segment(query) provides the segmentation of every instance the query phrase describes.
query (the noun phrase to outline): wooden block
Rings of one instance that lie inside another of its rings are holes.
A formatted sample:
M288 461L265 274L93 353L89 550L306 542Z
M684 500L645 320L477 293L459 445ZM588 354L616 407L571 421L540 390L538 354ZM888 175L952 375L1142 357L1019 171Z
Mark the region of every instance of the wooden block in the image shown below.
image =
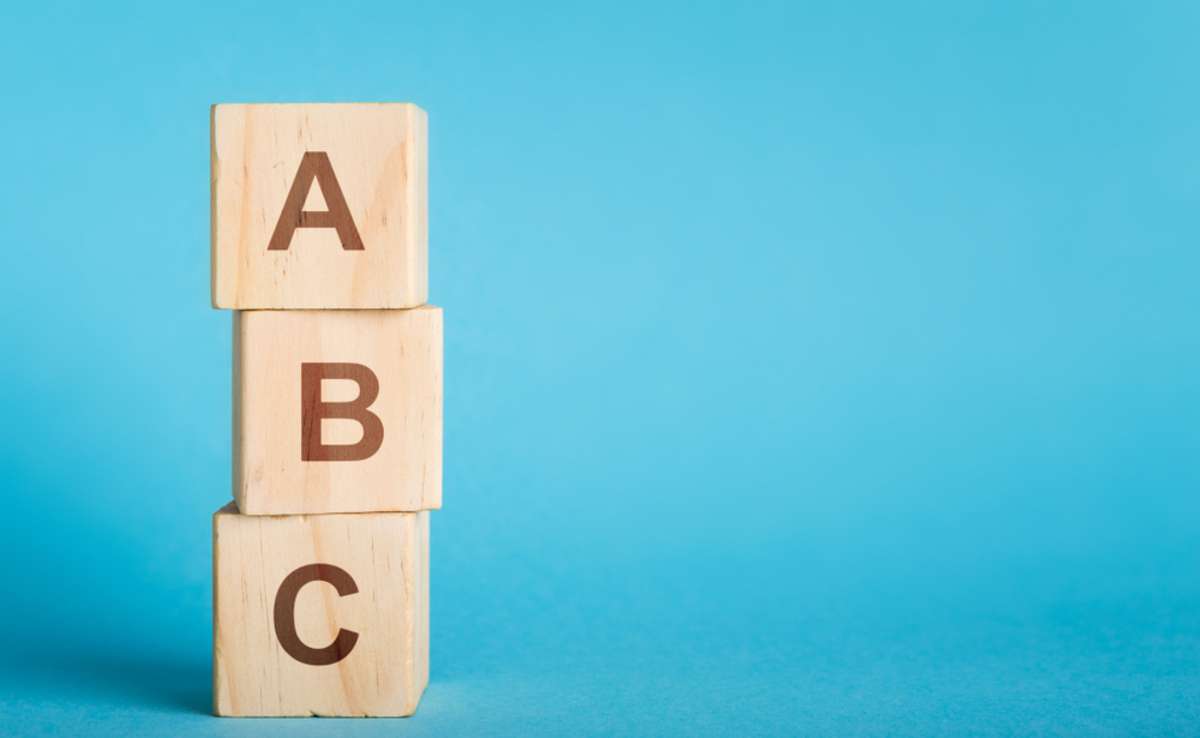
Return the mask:
M243 515L425 510L441 507L442 459L442 309L425 306L408 310L352 311L247 311L234 314L234 494Z
M407 716L415 711L428 679L429 512L282 516L244 516L231 503L213 514L214 589L214 713L223 716Z
M427 300L427 121L425 112L413 104L221 104L212 107L212 298L214 307L239 309L408 308Z

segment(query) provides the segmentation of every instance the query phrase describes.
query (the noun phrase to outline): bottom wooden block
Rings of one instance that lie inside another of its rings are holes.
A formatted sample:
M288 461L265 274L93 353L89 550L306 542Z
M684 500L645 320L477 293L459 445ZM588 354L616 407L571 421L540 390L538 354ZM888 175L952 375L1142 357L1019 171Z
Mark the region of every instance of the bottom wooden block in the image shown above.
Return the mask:
M224 716L408 716L415 711L428 679L429 513L372 513L245 517L231 503L214 513L214 713Z

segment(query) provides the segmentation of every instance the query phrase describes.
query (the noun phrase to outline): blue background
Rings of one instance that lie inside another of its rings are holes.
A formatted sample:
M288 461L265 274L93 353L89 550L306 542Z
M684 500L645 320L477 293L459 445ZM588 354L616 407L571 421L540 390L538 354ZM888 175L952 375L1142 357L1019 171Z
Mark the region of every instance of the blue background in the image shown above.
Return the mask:
M780 4L510 3L495 7L351 2L336 5L11 5L3 11L0 343L3 605L0 610L0 733L11 735L836 735L1177 735L1200 732L1200 343L1197 330L1200 14L1193 3L1012 3ZM230 498L230 314L209 309L208 104L217 101L413 100L430 111L431 299L446 308L445 508L434 516L432 681L417 716L407 720L220 720L210 717L210 514Z

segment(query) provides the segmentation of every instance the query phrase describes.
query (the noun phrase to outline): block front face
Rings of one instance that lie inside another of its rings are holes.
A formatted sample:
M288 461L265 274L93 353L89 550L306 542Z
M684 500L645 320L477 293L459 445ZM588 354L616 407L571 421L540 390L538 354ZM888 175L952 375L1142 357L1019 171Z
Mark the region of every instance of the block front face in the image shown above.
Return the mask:
M212 295L214 307L235 309L404 308L424 303L427 298L427 127L425 112L412 104L300 104L214 105L212 113Z
M442 313L439 307L425 306L409 310L353 311L255 311L234 313L234 492L240 511L247 515L426 510L441 506L442 462Z
M214 712L223 716L402 716L414 713L428 679L428 576L429 518L428 512L274 517L240 515L231 504L214 514Z

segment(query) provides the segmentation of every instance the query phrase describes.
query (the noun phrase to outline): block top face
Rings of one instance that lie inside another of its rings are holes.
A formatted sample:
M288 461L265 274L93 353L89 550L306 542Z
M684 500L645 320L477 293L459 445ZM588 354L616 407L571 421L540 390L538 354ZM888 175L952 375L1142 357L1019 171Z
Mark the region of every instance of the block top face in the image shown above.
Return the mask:
M211 133L212 241L212 300L215 308L268 309L408 308L427 302L427 119L423 109L408 103L344 104L219 104L212 107Z

